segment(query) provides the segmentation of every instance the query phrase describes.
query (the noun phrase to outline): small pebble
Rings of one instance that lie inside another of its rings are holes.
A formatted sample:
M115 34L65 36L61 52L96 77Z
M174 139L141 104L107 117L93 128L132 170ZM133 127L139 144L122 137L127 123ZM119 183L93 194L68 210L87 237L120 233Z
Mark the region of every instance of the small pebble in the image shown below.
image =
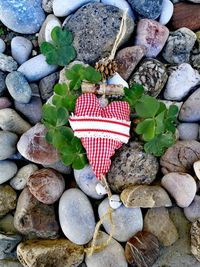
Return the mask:
M18 136L15 134L11 132L5 131L0 131L0 160L4 160L9 158L10 157L14 154L15 154L16 150L17 140L18 142Z
M179 136L180 140L196 140L198 139L199 129L199 125L196 123L180 123L177 128L179 133Z
M4 53L6 49L6 45L3 39L0 39L0 53Z
M189 207L184 208L184 213L186 217L189 221L194 222L199 218L200 218L200 196L196 195L192 203L191 203Z
M46 13L53 13L53 0L42 0L42 7Z
M175 200L178 206L184 208L189 206L192 202L195 196L197 190L197 186L195 181L194 178L190 175L186 173L181 173L175 172L173 173L169 173L162 178L161 183L164 188L168 191Z
M0 185L0 217L4 216L8 213L16 208L17 196L16 192L8 185ZM1 169L1 165L0 167Z
M0 70L8 72L11 72L17 70L18 64L17 66L17 62L13 59L13 57L5 55L1 53L0 54Z
M14 176L17 172L18 168L17 170L17 164L16 166L15 162L8 160L3 160L5 161L0 161L0 184L2 184L14 177Z
M11 52L12 56L17 62L20 65L27 61L28 60L31 53L33 47L31 41L25 38L26 37L19 36L15 36L11 41Z
M0 71L0 96L3 95L6 89L5 78L6 80L6 74L2 71Z
M162 7L161 15L160 16L159 21L162 25L166 25L170 20L172 16L174 11L174 7L173 3L169 0L163 0Z

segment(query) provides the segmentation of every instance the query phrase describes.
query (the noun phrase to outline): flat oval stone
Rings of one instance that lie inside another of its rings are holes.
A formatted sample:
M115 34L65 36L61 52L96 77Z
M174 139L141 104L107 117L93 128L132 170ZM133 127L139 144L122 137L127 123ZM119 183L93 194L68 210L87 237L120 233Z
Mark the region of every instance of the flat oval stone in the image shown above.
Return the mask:
M52 73L56 71L57 67L56 65L49 65L46 61L46 57L41 54L30 59L22 64L18 69L18 71L22 73L26 78L29 81L37 81Z
M28 180L27 185L31 193L41 202L45 204L52 204L56 202L61 196L65 188L65 182L63 176L56 171L52 169L41 169L36 171L30 176Z
M75 170L74 168L74 174L76 182L82 191L87 195L95 199L101 199L103 196L97 194L96 190L96 186L99 182L96 177L90 165L86 165L83 169L79 170Z
M177 128L179 133L179 139L182 140L196 140L198 139L199 131L199 125L196 123L180 123Z
M0 160L4 160L12 156L16 152L16 148L18 137L17 135L11 132L5 131L0 131Z
M128 267L127 261L126 261L123 248L115 239L111 238L111 241L108 246L99 252L95 252L92 256L86 254L86 258L85 260L87 267L100 267L104 266L115 267ZM110 236L100 230L99 233L97 237L97 241L96 245L100 245L106 243L107 240L108 242L109 237Z
M20 2L17 0L0 0L0 19L4 25L10 29L16 32L18 32L24 34L31 34L35 33L40 29L41 25L45 18L45 14L41 7L41 0L20 0Z
M92 238L94 233L95 227L95 222L94 213L90 202L86 195L82 191L78 189L73 188L64 192L60 200L59 205L59 219L62 230L66 237L74 243L80 245L87 244Z
M12 72L6 76L6 85L10 94L17 102L26 104L30 101L32 94L31 88L28 83L23 74L17 71L13 72Z
M17 164L16 166L15 162L8 160L3 160L5 161L0 161L0 184L2 184L7 181L11 179L17 172Z
M162 9L161 14L159 18L159 22L163 25L166 25L170 20L172 16L174 11L174 7L173 3L169 0L163 0Z
M135 234L139 231L141 231L143 227L143 219L142 215L141 210L140 208L127 208L123 205L121 205L118 209L114 210L112 210L112 218L115 229L112 237L121 242L125 242L129 239ZM108 212L109 206L109 199L104 199L99 206L98 211L100 219L101 218ZM107 215L103 220L103 225L107 233L111 234L112 228L111 221L110 223L109 215Z
M9 212L15 209L16 208L17 196L16 192L8 185L0 185L0 217L4 216L5 215Z
M20 36L15 36L11 41L11 53L13 57L20 65L27 61L31 53L33 46L31 41L24 37Z

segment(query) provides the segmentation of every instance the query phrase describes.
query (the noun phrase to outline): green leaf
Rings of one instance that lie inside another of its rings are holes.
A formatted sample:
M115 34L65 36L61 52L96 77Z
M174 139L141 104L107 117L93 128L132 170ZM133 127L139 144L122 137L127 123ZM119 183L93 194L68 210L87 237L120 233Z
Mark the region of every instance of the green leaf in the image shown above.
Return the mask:
M62 97L58 95L54 95L52 99L52 104L58 108L58 107L62 107L63 105L63 97Z
M56 126L59 127L64 125L67 124L69 116L68 110L63 107L58 107L57 112L57 121Z
M74 160L73 161L72 168L79 170L84 168L85 165L89 163L88 162L86 155L82 154L77 154L79 155L76 155Z
M51 65L57 65L64 66L68 65L71 61L75 59L76 55L76 51L72 45L73 39L72 33L67 30L63 30L59 27L58 26L53 29L51 33L52 39L52 43L44 42L41 44L40 48L41 52L46 58L47 63Z
M48 104L44 104L46 105L43 105L42 113L43 117L43 120L52 125L52 126L56 126L57 118L57 111L56 107L54 107Z
M144 148L145 152L152 154L155 156L159 157L163 155L165 153L166 149L172 146L175 142L175 136L171 133L167 132L169 133L162 134L157 136L152 140L148 142L144 145Z
M137 101L141 98L144 92L144 89L142 85L138 84L134 84L130 89L128 88L124 88L124 95L125 93L124 101L127 101L130 105L132 109L135 108L135 105Z
M165 129L168 131L172 131L170 132L175 133L176 129L177 119L178 107L174 105L171 105L169 108L165 121Z
M74 154L68 153L69 154L65 153L67 154L61 154L61 159L66 166L68 166L72 164L74 160L75 156Z
M78 152L83 152L84 150L80 139L76 137L74 137L71 142L71 143L73 146L74 147L75 147Z
M50 131L49 129L46 135L46 139L49 144L53 144L54 132L55 132L54 129L50 129Z
M74 137L74 133L71 128L67 127L59 127L59 129L60 133L64 136L65 140L67 143L71 143L71 142Z
M67 84L59 84L59 83L54 86L54 91L57 95L61 96L65 96L67 93L69 89L68 88Z
M155 117L156 125L156 134L160 134L164 132L165 128L164 120L166 112L166 110L165 110L159 114Z
M136 133L140 135L142 135L142 137L144 141L148 141L154 138L155 134L155 120L153 119L147 119L143 121L138 124L136 128Z
M99 72L92 67L91 66L87 66L89 67L86 67L85 71L84 76L83 78L87 81L91 82L92 83L97 83L101 81L102 77L100 73L101 72Z
M145 95L144 94L136 104L136 111L138 116L142 118L150 118L155 116L159 109L160 105L160 103L154 98L150 96Z
M175 105L170 105L168 112L168 117L173 117L177 116L178 112L178 107Z

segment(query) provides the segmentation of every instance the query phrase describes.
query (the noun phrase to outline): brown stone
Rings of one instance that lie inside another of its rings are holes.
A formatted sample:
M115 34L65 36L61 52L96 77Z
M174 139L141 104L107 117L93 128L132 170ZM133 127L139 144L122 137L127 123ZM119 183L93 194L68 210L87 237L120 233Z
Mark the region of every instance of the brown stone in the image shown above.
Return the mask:
M191 30L198 30L200 27L200 5L189 3L179 3L175 5L174 6L174 12L172 18L172 24L175 30L183 27L185 27Z
M131 46L133 47L128 47L121 50L117 53L115 60L117 64L117 71L124 80L128 80L128 79L134 70L137 65L143 57L145 53L145 49L146 50L144 46Z
M158 186L141 185L137 185L135 186L131 186L123 190L121 194L121 199L124 205L128 208L140 208L138 207L144 208L163 207L163 206L168 207L172 205L171 201L167 193L162 187Z
M200 260L200 218L197 220L192 224L190 233L191 235L191 251L192 253L199 262Z
M31 193L41 202L47 204L52 204L58 200L62 194L65 188L65 182L63 176L56 171L52 169L42 169L37 171L36 171L30 176L27 184Z
M52 145L48 144L45 138L47 131L47 130L43 124L39 123L33 127L22 135L17 145L18 150L23 157L33 162L40 164L52 164L58 161L59 160L59 156L58 152Z
M0 217L4 216L5 215L10 211L14 209L15 209L16 205L16 201L17 197L16 192L8 185L0 185Z
M139 232L134 236L126 243L125 250L125 255L128 262L131 266L144 267L149 266L147 267L151 267L158 257L159 255L159 242L157 238L152 234L144 231L145 232Z
M17 248L17 254L18 258L23 265L27 267L43 267L41 266L48 267L74 267L79 266L82 262L84 258L84 246L79 246L65 239L58 239L56 240L30 240L20 243Z
M16 211L14 217L14 225L17 230L23 234L28 234L42 238L55 238L57 235L59 227L57 222L55 218L55 214L54 207L49 205L44 204L38 201L30 192L28 188L25 188L20 195L18 201Z
M189 140L191 141L179 141L171 147L167 149L167 150L160 160L160 164L162 169L163 174L166 174L172 172L181 172L186 173L191 171L193 166L193 163L199 160L200 158L200 143L194 140Z

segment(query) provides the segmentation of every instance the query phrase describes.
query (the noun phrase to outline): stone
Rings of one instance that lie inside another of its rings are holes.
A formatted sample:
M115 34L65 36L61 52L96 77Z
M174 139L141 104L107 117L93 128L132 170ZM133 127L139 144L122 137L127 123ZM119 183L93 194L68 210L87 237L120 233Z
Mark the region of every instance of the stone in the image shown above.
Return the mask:
M39 45L44 41L48 42L52 42L51 33L53 29L53 28L57 27L61 27L61 23L57 17L56 17L52 14L51 14L47 16L46 19L43 24L41 28L39 33L38 40Z
M164 207L168 207L172 206L172 203L166 191L161 187L157 185L156 186L142 185L137 185L135 186L131 186L124 189L121 194L121 199L124 205L128 208L145 208Z
M197 70L193 69L190 64L186 63L183 63L179 65L177 70L173 71L169 77L164 94L164 98L170 100L174 100L181 101L194 87L200 83L200 75Z
M163 25L166 25L170 20L172 16L174 11L174 7L173 3L169 0L163 0L162 6L162 10L159 18L159 22Z
M178 238L179 237L178 232L172 220L170 219L168 211L165 207L163 207L159 208L149 209L146 214L144 220L144 231L150 232L151 233L156 236L163 246L170 246L174 243L175 243Z
M58 152L53 146L48 143L47 142L45 138L47 130L43 124L39 123L33 127L22 135L17 145L18 150L22 156L30 161L43 165L44 164L52 164L58 161L59 160L59 156Z
M39 238L48 238L53 239L57 237L59 228L58 224L55 218L55 213L53 205L47 205L40 202L32 195L27 187L21 192L21 193L18 199L16 211L14 215L14 225L17 230L24 235L31 234Z
M111 238L111 240L108 246L104 249L100 251L95 253L91 256L87 254L86 253L86 258L85 260L87 267L100 267L104 266L115 267L128 267L128 265L126 261L123 248L115 239ZM97 245L100 245L107 242L109 238L109 237L106 233L99 231L99 233L97 237Z
M41 0L21 0L20 2L17 0L6 0L8 1L1 0L0 3L0 19L3 24L7 27L13 31L24 34L32 34L38 32L45 18L45 14L41 7Z
M18 66L16 61L10 56L5 55L1 53L0 54L0 70L8 72L11 72L16 70Z
M195 162L194 161L193 168L196 176L200 181L200 160L199 160Z
M5 215L11 211L15 209L16 205L16 201L17 197L16 192L8 185L0 185L0 217L4 216Z
M7 234L11 234L15 233L15 235L17 231L16 230L14 227L14 219L13 215L9 214L6 215L2 218L0 220L0 232L6 233Z
M0 39L0 53L4 53L6 49L6 45L3 39Z
M15 176L10 180L10 185L16 190L23 190L27 184L28 179L34 172L38 170L38 169L37 165L33 164L28 164L19 169Z
M191 30L198 30L200 27L200 7L199 5L195 5L191 3L179 3L175 5L174 6L174 12L172 18L172 25L174 29L178 29L184 27L185 27Z
M39 267L43 266L60 267L72 267L70 266L76 267L83 261L84 257L84 250L83 246L79 246L74 244L68 240L64 239L48 240L41 240L33 239L35 240L30 240L20 243L17 248L17 254L18 258L23 265L29 267Z
M32 81L37 81L43 78L56 71L57 70L57 66L55 65L49 65L46 61L46 59L44 55L40 54L30 59L22 64L18 69L18 71L22 73L26 78L29 81L34 82Z
M52 169L44 169L44 168L34 172L29 178L27 184L28 187L30 191L34 196L37 199L41 202L45 204L52 204L56 202L61 196L65 188L65 181L62 175L56 171Z
M0 161L0 184L2 184L14 177L14 176L17 172L17 164L16 166L15 162L8 160L2 160L4 161Z
M31 88L28 83L24 75L17 71L12 71L14 72L9 73L6 78L6 85L10 94L14 100L15 100L20 103L26 104L30 102L32 94Z
M52 96L54 91L53 92L54 85L58 82L59 76L59 72L54 72L56 73L51 74L48 76L47 76L40 80L39 84L39 88L41 96L42 99L46 101L47 100Z
M5 108L0 110L0 126L2 130L6 131L10 131L12 132L20 135L27 131L31 128L31 125L23 119L22 118L14 109L9 108Z
M101 3L89 3L81 8L74 14L70 17L65 26L65 28L69 29L74 35L74 40L73 44L77 52L77 59L86 63L90 64L95 63L99 59L110 55L112 48L120 29L121 21L123 15L123 11L118 8L114 6L109 5L105 5ZM126 33L119 46L125 43L130 37L133 32L134 28L134 23L133 19L127 16L126 21ZM91 21L91 16L93 18ZM84 38L81 37L84 36Z
M0 259L9 259L16 258L16 249L15 249L18 244L21 240L22 239L20 235L11 235L0 233Z
M196 4L200 3L200 0L187 0L187 1L195 3L198 3Z
M163 266L168 267L166 266L175 267L185 266L199 267L199 263L191 253L190 242L190 232L191 224L185 217L181 208L175 207L171 208L173 209L169 209L169 214L171 219L175 225L178 230L179 234L179 238L175 243L170 246L161 248L159 257L155 264L151 267L159 267Z
M108 199L109 203L109 206L114 210L118 209L122 204L121 200L119 195L115 194L114 194Z
M42 102L40 98L41 97L37 97L33 96L32 97L29 103L26 104L20 103L16 101L14 103L15 109L21 113L27 118L30 123L34 125L35 124L41 121L42 117Z
M116 54L115 61L116 61L118 70L117 70L119 74L123 79L127 81L134 70L135 68L143 57L145 53L145 48L142 46L133 46L131 47L127 47L122 49Z
M196 123L180 123L177 128L179 133L179 139L182 140L196 140L198 139L199 129L199 125Z
M10 107L12 104L10 100L6 97L0 97L0 109L4 109Z
M15 154L16 150L17 140L18 142L18 136L15 134L11 132L5 131L0 131L0 160L4 160L10 157L14 154Z
M168 191L175 200L178 206L184 208L189 206L192 202L195 196L197 190L197 186L195 181L193 177L187 173L183 173L173 172L167 174L162 178L161 183L164 188Z
M0 260L0 267L23 267L18 261L14 260Z
M200 31L199 31L195 33L197 34L196 35L197 39L195 44L191 52L190 57L190 62L192 66L200 72Z
M173 172L177 172L188 173L192 170L193 164L195 162L199 160L200 158L200 143L194 140L187 140L185 141L179 141L171 147L166 150L165 154L161 157L160 162L162 172L165 174Z
M32 90L32 96L40 97L40 94L38 85L35 83L30 83L30 86Z
M125 12L126 11L130 17L134 20L135 20L135 16L131 7L126 0L101 0L102 3L108 5L116 6L117 7Z
M71 241L76 244L80 245L87 244L92 238L94 233L95 227L95 222L94 213L90 202L86 195L80 190L75 188L71 188L63 193L62 197L60 198L59 207L59 219L62 230L66 237Z
M96 177L90 165L86 165L83 169L79 170L74 169L74 176L77 184L82 191L88 196L95 199L100 199L104 196L101 195L98 195L96 191L96 187L99 182Z
M72 169L71 166L67 166L60 160L52 164L43 164L43 167L47 168L51 168L63 174L68 174L66 175L70 174Z
M185 122L198 122L200 119L200 112L199 108L200 100L200 88L199 88L189 96L183 104L180 111L179 116L179 120Z
M143 219L142 215L141 210L140 208L127 208L123 205L121 205L118 209L110 211L112 212L112 220L115 227L113 232L113 236L117 241L124 242L128 241L129 239L139 231L141 231L143 227ZM108 214L105 218L106 213L107 214L109 207L109 202L108 198L107 198L103 200L99 206L98 210L99 218L102 219L104 228L108 234L111 234L112 230L112 225Z
M17 62L20 65L27 61L28 60L30 55L33 48L32 42L26 38L21 36L15 36L11 41L11 52L12 56Z
M166 83L168 78L167 72L165 67L164 64L155 59L145 59L139 66L136 72L134 72L130 79L129 83L131 87L134 83L138 83L142 85L143 85L145 92L150 95L155 97L159 95Z
M114 192L121 192L130 185L141 184L151 184L155 180L159 167L158 163L157 158L151 155L144 152L142 144L138 142L130 142L126 145L124 145L116 152L112 162L110 170L108 173L108 181L111 188Z
M198 261L200 261L200 242L199 238L200 234L200 218L198 218L194 223L193 221L190 232L191 236L191 252Z
M6 74L2 71L0 71L0 95L3 95L4 91L5 93L6 87L5 81L6 77Z
M178 64L185 63L189 62L190 54L191 51L194 45L197 38L194 32L187 28L183 27L173 32L170 32L169 37L163 50L162 56L163 56L166 61L172 64Z
M158 18L160 16L162 8L162 0L146 0L142 1L134 0L128 0L134 11L135 10L141 16L145 18L154 19Z
M116 72L112 77L107 80L108 85L109 84L122 85L127 88L129 88L129 86L127 82Z
M184 208L184 212L185 216L189 221L194 222L199 218L200 218L200 196L196 195L192 203L188 207Z
M79 8L89 3L90 2L99 2L99 0L76 0L72 2L67 2L60 0L54 0L53 3L53 12L55 16L60 17L65 17L73 13Z
M143 19L138 22L137 28L136 39L135 44L138 45L144 46L146 47L146 51L145 53L146 57L155 57L160 53L164 46L167 40L169 35L169 31L168 28L162 25L158 22L153 20L147 19Z
M42 7L46 13L53 13L53 0L42 0Z
M158 239L152 234L147 232L139 232L134 236L126 243L125 250L125 255L128 262L131 266L135 266L135 265L139 267L148 266L148 267L152 266L154 262L155 262L159 255L159 251L160 247Z

